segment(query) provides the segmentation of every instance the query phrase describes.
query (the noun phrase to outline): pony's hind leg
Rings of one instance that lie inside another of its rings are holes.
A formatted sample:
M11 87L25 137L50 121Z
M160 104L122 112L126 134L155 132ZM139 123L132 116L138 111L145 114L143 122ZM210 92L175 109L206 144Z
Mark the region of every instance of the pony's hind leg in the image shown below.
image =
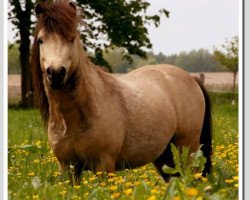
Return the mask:
M164 151L153 163L158 171L162 177L166 182L169 181L170 177L171 177L170 175L165 173L166 172L163 172L162 168L165 164L170 167L174 167L173 156L171 150L170 144L173 143L173 137L171 140ZM176 176L178 176L177 173Z
M197 151L199 147L199 142L198 138L192 138L192 140L189 139L191 138L188 138L184 136L185 137L173 137L167 146L167 147L164 151L153 163L156 167L158 170L160 174L164 179L165 181L169 181L170 177L173 176L179 176L179 174L170 175L163 172L162 168L164 164L172 168L176 167L175 166L173 159L173 155L172 153L170 144L172 143L178 148L179 146L180 150L183 146L189 147L189 152L190 154L193 152Z

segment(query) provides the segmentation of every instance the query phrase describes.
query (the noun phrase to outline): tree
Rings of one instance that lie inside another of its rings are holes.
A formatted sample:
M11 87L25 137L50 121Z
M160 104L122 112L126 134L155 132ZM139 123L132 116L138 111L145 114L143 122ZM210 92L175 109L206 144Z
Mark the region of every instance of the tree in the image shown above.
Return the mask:
M231 40L226 39L225 44L222 44L221 46L223 50L224 51L219 50L216 48L214 48L214 56L220 63L228 68L233 74L233 95L232 99L234 103L234 96L235 90L236 78L238 70L238 36L235 36L231 38Z
M124 59L123 60L125 53L126 55L126 50L125 48L117 47L109 47L103 51L103 56L106 61L110 64L114 73L126 73L128 68L129 68L131 64L128 60Z
M30 30L32 22L31 19L31 14L34 7L32 0L27 0L23 1L19 0L10 0L11 7L11 11L9 14L11 20L14 25L18 28L19 32L18 32L20 37L19 48L20 55L19 56L20 63L21 69L21 92L22 90L21 100L22 106L27 107L31 107L33 104L32 86L31 79L31 74L29 65L30 45Z
M168 17L169 13L166 9L161 9L156 15L147 15L146 12L150 5L146 0L131 0L127 1L121 0L100 0L96 1L90 0L77 0L78 5L83 9L83 24L85 24L80 30L85 49L90 52L95 52L95 57L91 58L93 62L98 65L104 65L111 71L110 67L103 57L103 49L111 46L124 47L128 53L123 57L131 61L131 54L135 54L141 57L146 57L145 49L148 49L152 47L148 35L146 24L154 23L156 27L159 26L160 20L160 15L163 14ZM20 45L19 49L20 53L20 58L22 83L22 105L28 107L32 105L32 93L30 69L29 63L30 45L30 39L32 24L32 16L35 3L45 2L42 0L9 0L11 7L9 14L10 19L17 29L20 36Z
M102 61L103 57L101 50L116 46L125 48L126 52L123 57L131 61L131 55L137 55L144 58L147 56L145 49L150 49L152 45L148 37L148 32L145 24L154 23L157 28L160 22L160 14L165 14L168 18L169 12L164 9L159 10L158 14L154 15L147 15L146 12L150 5L146 0L132 0L128 1L120 0L100 0L96 1L90 0L78 0L78 5L83 9L83 19L86 25L81 34L85 48L89 51L95 52L95 55L100 55L95 57L95 63L98 64Z

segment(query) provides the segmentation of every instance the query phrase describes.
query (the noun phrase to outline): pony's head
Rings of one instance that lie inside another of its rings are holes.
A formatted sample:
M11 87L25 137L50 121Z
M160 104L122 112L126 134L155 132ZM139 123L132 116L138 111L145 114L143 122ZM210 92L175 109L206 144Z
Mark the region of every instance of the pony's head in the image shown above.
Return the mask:
M64 87L67 81L70 76L75 70L78 64L80 55L79 54L79 35L77 30L78 20L77 10L75 5L71 2L65 1L59 1L61 2L38 4L35 9L38 20L36 24L35 36L34 41L34 45L37 49L39 51L37 60L40 64L40 68L43 75L44 81L48 83L48 86L55 90L58 90Z

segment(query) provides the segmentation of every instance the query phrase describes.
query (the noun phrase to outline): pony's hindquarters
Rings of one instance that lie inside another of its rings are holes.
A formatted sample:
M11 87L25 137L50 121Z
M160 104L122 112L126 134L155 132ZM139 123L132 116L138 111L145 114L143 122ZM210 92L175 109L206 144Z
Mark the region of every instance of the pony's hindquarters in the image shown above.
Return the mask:
M127 154L132 145L134 156L139 151L141 157L149 158L149 155L155 156L153 160L155 165L164 177L162 169L163 163L173 167L173 159L169 143L174 143L177 147L188 146L191 152L197 151L200 145L203 144L202 149L207 160L204 174L210 172L211 162L210 156L211 144L211 130L210 126L211 115L209 98L204 88L200 85L185 71L173 66L167 65L156 65L154 66L149 66L138 69L124 77L123 80L127 81L131 85L135 85L129 89L137 92L139 98L132 98L128 98L132 110L131 125L132 123L131 133L128 133L124 144L130 144L124 146L124 152L128 159L128 161L135 162L137 158L135 157L131 158L130 154ZM146 142L151 145L144 149ZM138 102L135 107L133 101L134 99ZM158 149L157 151L152 149ZM165 177L167 179L167 174Z

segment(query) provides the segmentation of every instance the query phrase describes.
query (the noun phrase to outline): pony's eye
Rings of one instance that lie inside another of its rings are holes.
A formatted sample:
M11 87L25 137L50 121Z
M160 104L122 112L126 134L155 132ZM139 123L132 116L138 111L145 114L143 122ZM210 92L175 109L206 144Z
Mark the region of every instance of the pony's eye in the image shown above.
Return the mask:
M43 42L40 38L37 40L38 44L40 44L40 46Z
M74 36L71 40L70 38L70 42L73 43L74 43L75 39L75 38Z

